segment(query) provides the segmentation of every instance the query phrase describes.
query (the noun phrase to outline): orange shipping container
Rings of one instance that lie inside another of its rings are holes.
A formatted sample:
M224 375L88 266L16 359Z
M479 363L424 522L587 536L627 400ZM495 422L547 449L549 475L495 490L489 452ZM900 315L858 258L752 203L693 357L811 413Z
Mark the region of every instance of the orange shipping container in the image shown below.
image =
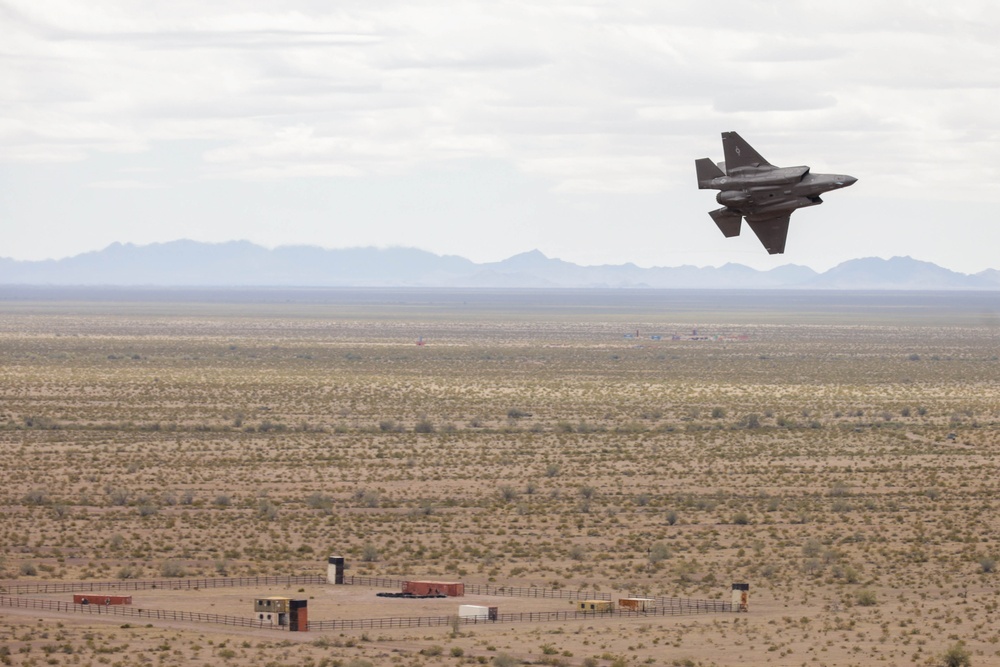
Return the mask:
M451 597L457 597L464 596L464 584L460 582L418 581L404 581L402 587L402 592L407 594L416 595L443 595Z
M115 605L132 605L132 596L109 595L98 593L89 593L87 594L74 594L73 599L73 604L81 604L88 605L93 604L106 606Z

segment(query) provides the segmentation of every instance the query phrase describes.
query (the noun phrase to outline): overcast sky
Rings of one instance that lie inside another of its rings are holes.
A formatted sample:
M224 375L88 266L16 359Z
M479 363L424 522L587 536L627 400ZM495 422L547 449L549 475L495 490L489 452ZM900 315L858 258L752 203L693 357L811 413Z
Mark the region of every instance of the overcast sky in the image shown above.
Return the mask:
M745 264L762 269L795 262L821 270L855 257L907 255L968 273L1000 265L1000 5L992 0L685 1L543 2L508 0L446 2L347 0L236 1L0 0L0 256L21 259L61 258L119 241L143 244L186 238L214 242L245 239L264 245L408 246L490 262L532 249L580 264L633 262L642 266ZM859 183L793 215L785 254L769 257L748 228L740 238L725 239L706 213L717 206L713 191L696 189L695 158L722 159L720 131L736 130L773 164L854 175Z

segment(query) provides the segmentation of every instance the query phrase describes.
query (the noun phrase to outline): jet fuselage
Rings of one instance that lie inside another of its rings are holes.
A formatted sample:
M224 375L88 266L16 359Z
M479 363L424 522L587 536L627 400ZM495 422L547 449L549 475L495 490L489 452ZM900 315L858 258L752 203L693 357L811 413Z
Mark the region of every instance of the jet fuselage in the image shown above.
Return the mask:
M724 207L709 213L725 237L739 236L742 219L746 220L769 253L776 254L784 251L790 215L795 209L822 204L821 194L853 185L857 179L851 176L834 174L811 174L808 166L778 167L770 164L751 146L735 132L722 133L725 161L716 164L706 157L695 161L699 188L720 190L715 199Z

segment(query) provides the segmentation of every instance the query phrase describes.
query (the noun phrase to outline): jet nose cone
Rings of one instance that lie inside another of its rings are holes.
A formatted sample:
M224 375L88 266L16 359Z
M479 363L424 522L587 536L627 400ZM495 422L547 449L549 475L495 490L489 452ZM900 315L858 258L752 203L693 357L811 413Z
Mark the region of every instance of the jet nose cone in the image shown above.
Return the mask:
M857 182L857 178L850 176L845 175L838 178L838 183L843 187L847 187L852 185Z

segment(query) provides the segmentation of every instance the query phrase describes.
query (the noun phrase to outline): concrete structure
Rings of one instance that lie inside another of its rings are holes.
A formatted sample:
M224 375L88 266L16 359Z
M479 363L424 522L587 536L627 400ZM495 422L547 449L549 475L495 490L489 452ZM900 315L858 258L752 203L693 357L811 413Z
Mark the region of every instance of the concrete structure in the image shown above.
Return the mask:
M267 597L265 598L255 598L254 605L255 618L261 621L274 623L280 627L288 626L288 618L291 599L286 597Z
M732 602L734 611L744 612L748 612L749 602L749 583L732 583Z
M264 622L269 622L282 628L286 627L291 631L306 631L308 626L307 600L297 600L285 597L273 596L272 597L258 598L254 600L254 619Z
M330 556L328 559L328 567L327 578L329 584L344 584L344 573L346 566L345 557Z
M579 611L588 612L611 612L613 609L612 602L608 600L586 600L577 602Z

